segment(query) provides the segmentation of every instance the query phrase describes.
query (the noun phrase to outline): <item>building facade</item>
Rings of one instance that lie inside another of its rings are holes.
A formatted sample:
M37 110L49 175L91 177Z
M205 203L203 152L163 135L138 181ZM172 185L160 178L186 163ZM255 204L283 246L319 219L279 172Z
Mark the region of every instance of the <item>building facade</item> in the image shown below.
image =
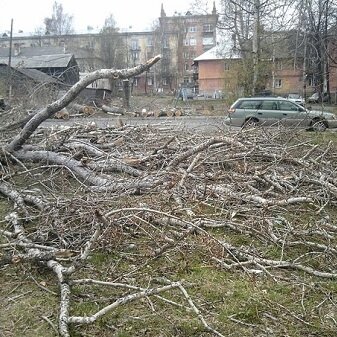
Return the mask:
M263 36L262 52L259 64L259 89L257 93L262 92L268 92L274 95L284 96L290 93L297 93L306 98L321 90L325 93L329 91L332 102L337 102L337 63L333 61L337 58L337 54L331 47L328 52L330 57L324 76L323 88L318 87L316 78L317 73L312 65L314 60L309 57L304 57L305 49L301 46L297 46L296 36L296 32L290 31L284 32L265 32L265 36ZM195 58L196 77L199 85L199 92L208 94L218 90L222 90L225 97L236 97L244 95L250 95L252 91L253 66L251 57L242 57L241 53L237 52L232 41L228 40Z
M30 48L41 49L42 54L46 48L62 48L64 52L74 54L81 73L90 72L97 69L108 68L129 68L144 62L155 55L162 54L162 60L149 70L151 71L131 79L131 87L134 93L167 92L173 92L185 83L197 88L193 76L193 59L216 45L216 26L218 17L214 3L212 13L204 15L195 15L189 12L184 15L167 16L162 4L158 26L151 31L145 32L120 32L116 29L95 34L80 34L56 36L48 35L37 35L17 37L12 37L12 58L19 57L25 49ZM0 38L0 49L7 51L10 45L10 37L5 35ZM110 83L118 88L119 83Z
M155 31L157 40L162 42L157 44L157 49L159 48L162 59L160 66L160 75L161 81L160 86L165 90L173 90L178 88L183 85L193 87L197 92L198 88L197 82L195 81L193 64L196 57L204 53L216 45L216 27L218 19L216 12L215 4L213 4L213 9L211 14L205 15L193 15L188 11L185 16L179 16L167 17L162 5L159 26L156 32Z

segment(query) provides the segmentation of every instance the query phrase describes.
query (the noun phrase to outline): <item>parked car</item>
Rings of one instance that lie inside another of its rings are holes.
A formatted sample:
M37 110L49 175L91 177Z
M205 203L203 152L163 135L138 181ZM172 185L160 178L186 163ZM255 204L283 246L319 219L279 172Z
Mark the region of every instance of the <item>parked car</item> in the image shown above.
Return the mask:
M320 98L319 93L315 92L317 93L315 93L307 99L308 103L321 103L322 101L324 102L328 102L329 98L329 97L328 93L322 93L322 95Z
M304 99L300 94L296 93L289 93L285 98L289 100L298 104L303 105L305 104L305 100Z
M264 126L276 125L281 122L284 126L296 126L318 131L323 131L327 128L337 128L337 116L332 113L309 110L298 104L281 97L251 97L247 98L240 98L232 105L228 111L228 116L225 120L225 124L242 127L254 125L266 125Z

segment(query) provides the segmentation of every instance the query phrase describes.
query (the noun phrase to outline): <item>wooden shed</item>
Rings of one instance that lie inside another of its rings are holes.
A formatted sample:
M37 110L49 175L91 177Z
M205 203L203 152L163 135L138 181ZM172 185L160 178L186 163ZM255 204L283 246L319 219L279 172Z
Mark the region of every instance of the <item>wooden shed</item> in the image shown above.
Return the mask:
M73 54L54 54L52 55L42 55L27 57L17 56L11 57L11 67L18 69L34 69L46 74L63 82L63 83L71 85L76 83L79 79L79 69L75 58ZM1 64L8 64L8 57L6 58L1 58L0 61Z

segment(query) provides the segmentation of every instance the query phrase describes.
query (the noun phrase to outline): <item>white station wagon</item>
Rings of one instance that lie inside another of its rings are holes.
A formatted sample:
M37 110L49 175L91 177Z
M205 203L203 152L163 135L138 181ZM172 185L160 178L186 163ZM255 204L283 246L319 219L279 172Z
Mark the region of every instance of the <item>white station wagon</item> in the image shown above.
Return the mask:
M293 126L302 127L318 131L323 131L328 128L337 128L337 116L333 113L309 110L300 105L280 97L250 97L248 98L240 98L232 105L228 111L228 116L225 120L225 124L242 127L249 125L262 125L267 126L276 125L280 123L285 126Z

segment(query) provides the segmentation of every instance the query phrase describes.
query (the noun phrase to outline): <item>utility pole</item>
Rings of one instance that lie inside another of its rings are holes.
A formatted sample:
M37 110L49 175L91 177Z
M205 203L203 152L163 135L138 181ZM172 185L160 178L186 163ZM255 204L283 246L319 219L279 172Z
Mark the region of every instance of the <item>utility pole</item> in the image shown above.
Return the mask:
M9 102L10 102L12 94L12 74L11 67L12 51L12 47L13 29L13 19L11 19L11 23L10 38L9 52L8 67L8 98Z
M254 0L254 21L253 42L252 50L253 58L253 77L252 94L255 95L256 93L257 86L259 75L259 70L260 48L260 0Z
M308 59L307 61L308 43L308 32L309 28L308 23L308 14L307 12L308 4L306 0L305 0L301 2L301 4L299 16L299 29L297 34L296 43L296 51L294 61L294 72L296 69L297 56L298 36L302 37L303 34L303 55L302 76L302 96L306 102L307 90L307 65Z

